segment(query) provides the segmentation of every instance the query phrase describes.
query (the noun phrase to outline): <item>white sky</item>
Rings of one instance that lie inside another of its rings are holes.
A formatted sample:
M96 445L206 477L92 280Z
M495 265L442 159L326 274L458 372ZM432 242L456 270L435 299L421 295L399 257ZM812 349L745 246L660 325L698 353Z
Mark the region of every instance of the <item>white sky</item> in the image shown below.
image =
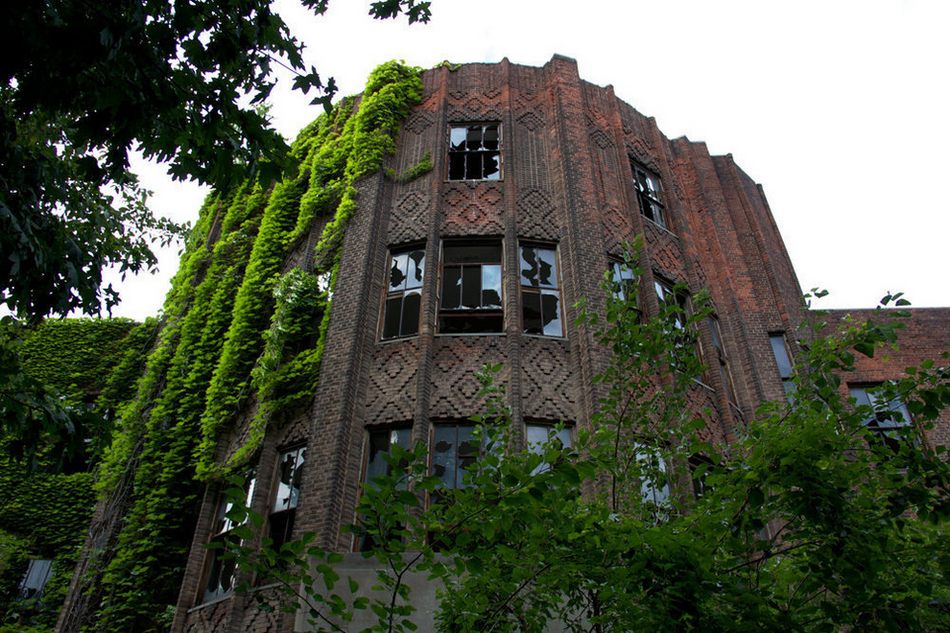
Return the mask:
M496 62L506 55L514 64L543 65L556 52L577 59L581 77L599 85L613 84L618 97L652 117L670 139L681 135L707 143L712 154L732 153L737 163L763 186L804 289L820 286L832 291L822 307L872 307L887 290L902 290L915 306L950 306L946 247L950 238L950 202L946 190L950 168L950 6L947 0L799 0L792 2L753 0L586 0L433 0L433 20L427 25L374 21L366 16L370 0L333 0L325 17L309 16L296 0L278 0L279 11L308 48L304 57L325 76L335 76L342 95L361 91L369 71L392 57L428 68L447 58L453 62ZM118 287L125 300L113 313L140 319L157 312L177 265L177 249L162 254L160 274L129 279ZM145 184L156 193L153 203L159 211L180 220L194 220L204 192L196 186L168 181L160 167L139 165ZM285 81L275 90L272 114L279 130L290 139L320 111Z

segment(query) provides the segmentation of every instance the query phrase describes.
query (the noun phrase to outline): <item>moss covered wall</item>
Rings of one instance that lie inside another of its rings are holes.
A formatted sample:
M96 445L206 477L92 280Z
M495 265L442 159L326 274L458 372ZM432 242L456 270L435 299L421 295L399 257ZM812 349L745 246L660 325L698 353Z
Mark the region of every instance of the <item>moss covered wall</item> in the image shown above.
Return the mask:
M101 535L88 542L60 622L61 631L96 630L158 631L167 628L169 611L175 603L203 484L251 460L269 428L305 411L318 387L320 363L342 240L348 220L358 208L356 181L381 169L384 157L395 151L395 137L403 120L422 95L421 70L391 61L374 70L361 96L345 99L302 131L290 150L300 165L295 175L271 186L249 181L231 191L213 192L204 204L163 308L165 322L134 399L120 411L115 437L100 470L98 485L102 499L92 531ZM242 444L231 455L218 455L220 440L241 412L256 410ZM311 269L287 269L286 258L314 232L319 231Z

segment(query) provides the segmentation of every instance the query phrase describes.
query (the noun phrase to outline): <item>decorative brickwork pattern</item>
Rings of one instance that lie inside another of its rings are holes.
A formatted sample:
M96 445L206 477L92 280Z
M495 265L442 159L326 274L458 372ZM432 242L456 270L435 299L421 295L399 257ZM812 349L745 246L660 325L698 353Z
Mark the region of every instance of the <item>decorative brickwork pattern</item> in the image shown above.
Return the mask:
M414 190L405 193L396 201L390 219L388 245L394 245L423 240L426 234L426 228L430 207L428 193Z
M414 411L416 391L415 382L417 374L419 346L417 339L402 341L396 341L376 347L369 379L369 387L366 395L365 422L371 424L392 422L412 419Z
M648 253L654 268L664 276L675 282L686 282L687 279L683 261L683 254L678 239L668 232L645 220L643 224Z
M188 613L184 631L188 633L227 633L230 611L233 601L229 598L195 609Z
M479 337L441 337L436 340L433 361L432 389L433 395L430 405L429 417L433 419L464 419L483 410L484 402L476 396L481 388L474 374L485 364L504 362L504 338L496 336L481 336ZM507 384L507 378L504 372L499 381L502 384Z
M443 204L443 212L442 233L448 236L471 235L500 235L503 231L503 201L502 186L497 183L464 181L448 183L442 196Z
M410 116L405 125L405 129L406 129L415 134L421 134L426 130L433 125L435 121L433 116L429 113L424 111L420 111Z
M522 352L522 408L525 418L531 418L572 422L577 419L576 376L572 375L567 343L563 341L534 338L527 338L523 341Z
M517 219L519 231L523 237L551 241L558 241L561 233L556 208L549 195L537 188L529 188L522 191L518 199L517 208L518 214Z
M715 391L706 385L694 383L687 395L687 406L690 412L701 418L705 421L705 428L700 430L700 435L705 442L720 443L724 440L720 420L722 419L719 410Z
M637 232L628 212L618 208L606 208L603 212L603 219L604 241L606 250L611 256L619 257L622 253L622 244L633 240Z

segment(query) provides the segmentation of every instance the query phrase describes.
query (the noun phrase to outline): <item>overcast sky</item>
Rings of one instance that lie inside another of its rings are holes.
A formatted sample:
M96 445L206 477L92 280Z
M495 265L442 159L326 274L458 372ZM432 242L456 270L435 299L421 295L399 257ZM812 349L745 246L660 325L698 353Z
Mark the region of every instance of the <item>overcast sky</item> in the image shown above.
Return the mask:
M427 68L447 59L453 62L496 62L506 57L515 64L542 65L556 52L577 59L581 77L599 85L613 84L618 97L655 119L669 139L683 135L706 143L713 154L732 153L737 163L763 186L804 289L820 286L832 291L823 307L872 307L887 290L902 290L915 306L950 306L947 249L950 230L950 0L834 0L785 2L754 0L586 0L434 0L432 22L426 25L374 21L366 16L370 0L332 0L326 16L312 17L293 0L276 3L285 19L308 47L304 57L325 76L334 75L343 95L361 91L368 73L378 64L394 57ZM140 318L157 313L177 264L177 250L162 253L160 274L129 279L119 286L124 301L114 314ZM137 164L147 186L155 192L154 205L161 213L193 222L205 191L196 186L168 181L160 167ZM273 122L289 140L320 112L302 95L289 91L286 80L274 93Z

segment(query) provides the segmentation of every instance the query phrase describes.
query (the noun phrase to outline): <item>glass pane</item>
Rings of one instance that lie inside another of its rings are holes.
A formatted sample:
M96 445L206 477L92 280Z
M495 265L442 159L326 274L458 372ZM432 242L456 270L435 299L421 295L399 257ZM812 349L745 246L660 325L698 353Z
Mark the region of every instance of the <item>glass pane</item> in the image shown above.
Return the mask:
M458 309L461 305L461 288L462 284L461 271L461 267L457 266L445 266L443 274L443 282L441 302L442 309Z
M497 243L456 244L446 245L443 250L444 263L449 264L482 263L501 263L501 244Z
M466 139L466 149L471 152L474 151L478 151L482 149L482 126L476 125L468 127Z
M536 250L531 247L521 246L521 284L528 286L539 286L538 273L538 260Z
M450 151L464 151L465 147L465 142L468 130L467 127L452 127L450 131Z
M481 284L482 274L481 267L476 265L462 266L462 308L476 309L481 307Z
M528 450L535 453L540 452L541 445L549 440L552 436L558 439L563 447L568 448L572 447L572 436L571 429L566 427L555 432L554 426L530 424L527 427L527 436Z
M374 478L387 474L389 470L384 456L389 450L390 439L388 430L376 430L369 433L369 452L365 478L368 483Z
M384 316L382 338L386 339L399 336L402 295L390 298L385 301Z
M666 301L666 297L670 294L670 290L662 283L656 280L654 283L656 295L659 301L662 303Z
M465 173L466 155L463 153L456 153L454 152L449 154L449 180L465 180Z
M483 155L479 153L468 153L466 159L465 180L481 180L483 177L482 162Z
M278 470L278 488L274 499L273 512L278 512L298 507L299 499L300 478L304 461L305 449L299 448L282 453L279 459Z
M536 253L539 264L539 279L541 287L554 288L558 288L558 283L556 253L553 249L547 249L537 248Z
M499 144L499 140L498 125L484 125L483 144L485 150L498 150Z
M713 344L720 353L721 354L723 350L723 346L720 335L720 331L717 318L709 317L707 319Z
M770 341L775 359L779 370L779 375L783 378L787 378L791 376L793 368L787 349L784 335L778 335L774 336L770 336Z
M433 464L433 475L440 478L444 487L451 488L456 487L456 435L457 427L444 425L435 426L434 439Z
M554 290L542 290L541 297L541 310L543 325L543 334L549 336L563 336L563 330L561 321L560 302L559 292Z
M501 308L501 265L483 265L481 268L481 307L486 308Z
M480 451L480 447L479 442L473 436L474 426L468 425L460 425L458 428L457 444L458 450L458 455L456 479L456 487L461 488L466 487L464 480L465 473L468 467L478 458Z
M421 294L417 291L407 291L403 299L402 314L402 321L399 334L402 336L408 336L418 334Z
M425 252L422 250L415 250L408 253L408 263L407 272L406 289L419 288L422 284L424 276L425 260Z
M403 253L404 254L394 255L391 258L389 286L389 292L402 291L405 287L407 264L407 254Z
M500 180L500 155L497 153L485 153L483 156L482 170L484 179L489 180Z
M661 206L654 202L650 201L647 204L651 211L648 215L649 218L662 227L666 228L665 220Z
M523 331L527 334L543 334L544 330L543 326L541 310L541 296L538 292L526 291L522 291L523 317Z

